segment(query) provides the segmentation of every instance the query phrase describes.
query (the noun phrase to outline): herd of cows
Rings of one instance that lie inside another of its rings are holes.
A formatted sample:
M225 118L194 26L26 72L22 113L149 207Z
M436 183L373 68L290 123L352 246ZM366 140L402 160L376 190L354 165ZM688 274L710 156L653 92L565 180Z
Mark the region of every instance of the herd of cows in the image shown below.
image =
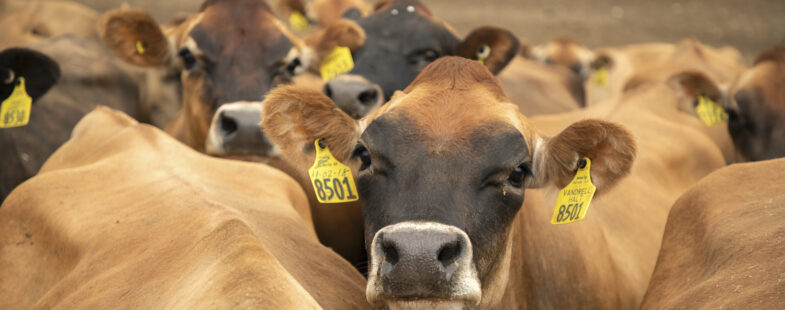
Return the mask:
M483 26L462 37L420 1L300 0L206 0L198 11L161 25L142 10L124 7L102 14L70 1L0 0L0 100L0 166L0 309L62 308L481 309L773 309L785 304L785 196L780 178L785 164L785 131L785 44L762 51L750 67L734 47L714 48L693 40L590 49L571 38L559 37L531 47L504 28ZM553 208L584 171L595 189L585 203ZM314 171L334 162L351 173L319 180ZM30 96L31 108L10 112L20 90ZM551 220L573 219L581 222L556 225Z

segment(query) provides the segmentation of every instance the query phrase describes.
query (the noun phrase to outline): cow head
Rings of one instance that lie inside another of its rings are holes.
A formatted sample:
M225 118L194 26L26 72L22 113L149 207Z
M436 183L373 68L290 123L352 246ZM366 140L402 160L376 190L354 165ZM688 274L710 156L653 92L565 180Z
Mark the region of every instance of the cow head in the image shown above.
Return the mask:
M493 75L477 62L458 57L443 57L428 66L404 91L396 93L382 108L360 120L353 119L334 106L330 99L316 91L285 87L272 91L264 103L263 128L299 170L303 171L314 162L314 139L324 139L335 157L351 166L356 172L364 219L366 247L370 257L366 295L369 302L376 306L431 307L449 305L494 305L505 282L504 266L510 265L510 236L514 219L522 205L527 188L543 187L550 191L563 187L574 177L580 157L592 158L591 178L601 194L629 171L635 155L634 141L626 130L614 124L597 120L585 120L573 124L555 137L543 137L505 96Z
M594 59L594 55L592 51L573 38L567 37L557 37L544 44L532 47L528 55L524 55L542 63L557 65L567 68L575 74L582 80L586 80L589 76L590 66Z
M42 96L57 82L60 77L60 67L53 59L39 52L25 48L9 48L0 52L0 101L4 100L10 96L13 90L20 82L20 78L24 78L25 90L35 103Z
M481 59L487 68L494 73L501 71L515 55L520 45L514 35L503 29L492 27L481 27L470 33L464 40L460 40L450 26L434 17L426 7L418 1L398 0L380 2L373 15L354 21L345 21L359 26L364 37L364 43L352 48L354 67L350 72L330 80L324 87L323 91L351 116L359 118L365 115L390 98L395 91L403 89L429 64L442 56L455 55L473 59ZM352 29L342 25L332 25L326 31L351 36L345 29ZM315 49L329 52L335 45L323 44Z
M727 110L729 117L729 131L738 150L747 160L762 160L785 156L785 102L785 45L779 45L766 50L758 56L753 67L742 74L735 85L733 99L727 106Z
M166 66L180 71L183 93L183 108L167 130L180 139L198 150L204 150L208 129L217 109L224 104L239 102L254 102L258 104L268 90L278 84L289 82L294 75L302 71L308 62L300 41L290 33L284 25L274 17L268 5L262 0L208 0L201 6L200 11L175 26L163 29L146 12L134 10L121 10L108 13L103 23L102 38L112 52L129 63L141 66ZM215 115L225 126L220 134L229 137L235 128L231 115ZM257 153L268 153L273 149L260 132L260 142L254 146Z

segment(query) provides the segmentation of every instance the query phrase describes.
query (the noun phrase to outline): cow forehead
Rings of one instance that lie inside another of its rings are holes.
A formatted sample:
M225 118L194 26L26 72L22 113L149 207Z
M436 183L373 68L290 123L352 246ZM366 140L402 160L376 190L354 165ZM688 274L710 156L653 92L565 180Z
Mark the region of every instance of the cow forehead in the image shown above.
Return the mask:
M254 10L222 9L224 7L209 7L203 14L199 20L189 31L189 36L195 40L198 47L206 55L215 59L227 55L245 55L249 57L264 58L270 61L276 61L284 57L293 45L293 41L282 26L268 10L258 9Z
M374 44L371 42L378 41L389 42L390 39L399 39L401 44L411 45L414 50L419 45L427 46L432 45L434 41L438 42L440 46L451 46L457 44L458 40L454 31L444 23L436 19L418 3L408 3L407 2L392 5L366 18L359 21L358 23L369 35L367 44Z

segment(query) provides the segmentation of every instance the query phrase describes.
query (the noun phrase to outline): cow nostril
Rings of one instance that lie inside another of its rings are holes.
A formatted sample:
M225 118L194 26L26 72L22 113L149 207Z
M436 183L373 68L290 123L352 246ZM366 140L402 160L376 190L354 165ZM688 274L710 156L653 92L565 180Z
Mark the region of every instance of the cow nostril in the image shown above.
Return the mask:
M227 116L226 114L222 113L220 116L220 125L221 131L225 137L232 134L236 132L238 128L238 125L235 119L232 118Z
M323 89L323 93L328 97L332 99L333 97L333 93L331 88L329 84L325 84L324 88Z
M371 89L363 92L359 94L358 99L362 105L372 105L376 103L378 99L378 91L375 89Z
M445 267L455 262L460 255L462 251L462 242L456 239L456 241L448 243L442 246L442 247L439 251L438 255L438 259Z
M393 265L397 263L399 259L398 251L397 250L395 245L391 243L385 242L382 245L382 251L384 252L385 256L385 260L389 263Z

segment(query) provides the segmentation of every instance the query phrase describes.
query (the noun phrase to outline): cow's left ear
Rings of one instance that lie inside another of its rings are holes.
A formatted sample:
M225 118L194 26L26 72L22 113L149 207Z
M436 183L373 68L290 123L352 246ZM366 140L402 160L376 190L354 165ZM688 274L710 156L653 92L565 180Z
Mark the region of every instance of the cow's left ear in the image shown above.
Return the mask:
M680 108L691 112L698 103L700 96L705 96L716 102L723 102L723 93L714 81L703 73L695 71L687 71L674 74L668 78L667 83L671 88L675 90L679 98Z
M511 32L497 27L485 26L476 29L469 34L458 46L456 50L456 55L471 59L480 61L494 74L496 74L506 67L509 62L515 57L520 48L520 42Z
M143 67L168 65L173 59L174 53L171 49L169 42L160 27L147 12L133 9L123 9L108 12L104 17L101 32L102 39L106 46L118 57L131 64Z
M0 52L0 102L10 96L19 78L23 77L25 81L25 90L34 102L43 95L57 82L60 77L60 69L58 64L54 60L42 53L26 48L10 48Z
M590 171L592 182L597 188L597 194L601 193L614 185L619 180L630 172L636 153L636 145L632 135L625 129L619 125L610 122L598 120L583 120L573 124L552 138L545 138L535 144L534 157L532 165L533 181L530 187L540 187L548 185L553 185L560 189L569 184L577 172L580 158L587 157L591 160Z

